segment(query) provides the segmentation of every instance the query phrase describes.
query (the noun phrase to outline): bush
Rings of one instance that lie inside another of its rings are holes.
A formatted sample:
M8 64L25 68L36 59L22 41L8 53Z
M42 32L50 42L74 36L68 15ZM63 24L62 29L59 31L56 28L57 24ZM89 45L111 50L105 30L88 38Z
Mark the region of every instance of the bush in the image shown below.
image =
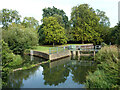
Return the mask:
M25 28L21 25L17 24L13 24L9 26L8 30L5 30L3 33L3 38L10 48L12 50L13 50L14 53L19 54L23 54L24 50L27 49L31 48L33 46L38 44L38 36L36 31L35 31L31 28Z
M93 73L89 72L89 76L86 77L86 81L85 85L89 88L108 88L112 87L112 83L110 83L108 78L105 74L103 70L98 70L100 69L97 70Z
M100 64L97 65L97 70L93 73L89 72L89 74L86 79L86 84L85 82L86 87L93 88L115 88L120 87L120 74L119 76L120 70L120 60L118 60L118 52L117 47L113 46L110 47L106 46L102 48L96 55L96 62L97 60Z
M30 49L26 49L24 52L24 54L30 54Z
M7 86L7 81L9 73L12 69L17 67L22 64L22 60L21 56L13 54L12 52L9 48L7 44L8 43L5 43L2 39L2 80L3 88L6 84Z
M93 73L89 72L89 74L86 79L86 84L85 82L86 87L91 88L115 88L119 87L120 83L119 84L119 80L120 82L119 71L117 63L115 67L114 65L114 69L113 66L109 66L112 64L103 63L99 65L97 70Z
M95 60L99 62L99 63L103 62L107 60L109 60L117 62L118 58L117 60L118 54L118 50L116 46L112 46L108 47L110 46L106 46L102 48L101 49L98 53L97 53L95 57L97 59Z

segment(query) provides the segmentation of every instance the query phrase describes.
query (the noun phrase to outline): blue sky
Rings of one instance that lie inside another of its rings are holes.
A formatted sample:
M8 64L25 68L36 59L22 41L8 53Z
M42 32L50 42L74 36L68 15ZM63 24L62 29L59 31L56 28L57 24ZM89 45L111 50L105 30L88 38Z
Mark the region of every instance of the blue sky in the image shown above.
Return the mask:
M66 13L66 14L70 20L71 10L71 8L77 5L83 4L86 3L88 4L96 10L97 9L99 9L105 12L106 12L106 14L109 18L110 19L111 27L114 27L118 22L118 1L120 1L120 0L1 0L0 10L4 8L10 9L17 10L22 17L22 18L26 16L29 17L33 17L39 21L40 23L42 18L42 9L46 7L46 8L48 7L52 7L54 6L59 9L63 9Z

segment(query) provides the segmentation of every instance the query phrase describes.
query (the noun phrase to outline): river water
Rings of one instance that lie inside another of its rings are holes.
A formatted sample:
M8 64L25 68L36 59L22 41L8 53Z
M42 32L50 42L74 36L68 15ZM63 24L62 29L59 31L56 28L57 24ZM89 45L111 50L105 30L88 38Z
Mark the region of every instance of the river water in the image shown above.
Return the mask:
M85 88L85 86L84 84L89 71L94 72L96 68L96 64L95 63L92 59L91 57L80 57L73 56L58 60L48 63L44 64L28 70L19 71L13 72L15 73L10 74L8 82L8 86L6 87L13 88ZM26 58L33 62L38 63L36 62L41 62L41 60L43 61L44 59L37 57L32 57L27 55L23 57Z

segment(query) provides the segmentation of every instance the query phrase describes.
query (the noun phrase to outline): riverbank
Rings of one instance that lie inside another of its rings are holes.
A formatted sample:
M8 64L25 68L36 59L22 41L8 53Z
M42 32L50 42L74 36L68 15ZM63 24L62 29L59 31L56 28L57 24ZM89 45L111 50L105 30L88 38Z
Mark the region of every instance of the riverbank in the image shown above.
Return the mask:
M118 48L115 46L106 46L102 48L96 55L96 61L98 62L97 69L94 73L90 72L89 73L88 77L87 75L86 83L85 83L88 89L89 88L117 88L115 89L120 88L120 79L119 75L120 71L120 60L118 59L119 51L118 53Z
M28 67L25 66L21 68L14 69L13 72L17 71L30 69L40 65L43 64L50 62L50 60L46 61L44 61L40 63L31 65Z

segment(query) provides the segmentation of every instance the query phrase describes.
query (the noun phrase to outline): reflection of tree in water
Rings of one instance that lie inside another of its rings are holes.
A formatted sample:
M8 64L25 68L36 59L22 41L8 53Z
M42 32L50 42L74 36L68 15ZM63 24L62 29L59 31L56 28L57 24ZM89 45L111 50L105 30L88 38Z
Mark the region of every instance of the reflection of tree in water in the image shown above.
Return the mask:
M39 57L33 56L33 60L31 60L31 56L29 55L23 55L22 57L25 62L24 61L23 65L30 64L28 65L35 64L36 64L43 61L47 61L44 59Z
M23 79L27 80L31 75L33 75L38 68L39 67L36 67L29 70L19 71L18 71L11 74L9 76L8 86L6 87L11 88L19 88L23 86Z
M54 85L55 85L55 86L59 84L60 83L64 83L66 80L67 76L69 76L69 70L66 64L59 65L55 67L51 68L49 68L49 65L45 65L44 63L43 67L44 69L43 73L45 82L43 83L46 85L51 85L49 86Z
M73 74L72 78L74 82L78 82L76 83L83 84L85 82L86 78L86 76L87 76L89 71L94 71L95 67L96 66L81 66L77 64L75 65L70 66L70 69L73 71L71 73ZM77 63L79 63L78 61Z

